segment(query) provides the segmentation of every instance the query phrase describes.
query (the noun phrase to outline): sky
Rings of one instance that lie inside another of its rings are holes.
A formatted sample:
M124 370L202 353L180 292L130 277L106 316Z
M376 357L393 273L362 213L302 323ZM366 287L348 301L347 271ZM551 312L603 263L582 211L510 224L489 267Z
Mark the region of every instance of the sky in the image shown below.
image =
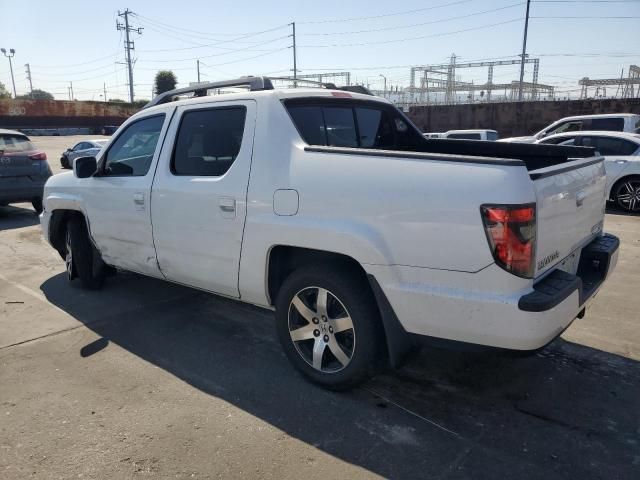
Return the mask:
M173 70L181 87L197 80L196 60L201 59L201 81L223 80L243 75L291 75L293 66L291 23L296 22L297 66L301 75L323 72L351 71L351 80L382 90L385 76L389 86L409 86L410 66L447 63L453 53L458 63L479 60L516 60L522 48L526 1L511 0L412 0L389 2L353 0L324 0L320 2L285 0L203 1L122 0L121 4L108 1L75 1L0 0L3 21L0 30L0 47L16 49L13 61L17 95L30 91L24 64L30 64L33 87L49 91L58 99L68 99L70 81L77 100L102 100L105 84L108 98L128 99L123 32L115 28L119 10L131 9L131 26L142 28L141 34L131 33L135 46L134 83L136 99L150 99L154 74L161 69ZM616 78L632 64L640 65L640 0L540 0L531 2L527 54L540 59L539 82L556 86L560 97L579 95L579 78ZM487 68L458 69L458 80L480 83L486 82ZM518 80L519 65L495 68L494 83ZM0 82L11 91L9 61L0 56ZM524 80L531 80L532 66L528 64ZM615 87L609 87L608 95L615 93Z

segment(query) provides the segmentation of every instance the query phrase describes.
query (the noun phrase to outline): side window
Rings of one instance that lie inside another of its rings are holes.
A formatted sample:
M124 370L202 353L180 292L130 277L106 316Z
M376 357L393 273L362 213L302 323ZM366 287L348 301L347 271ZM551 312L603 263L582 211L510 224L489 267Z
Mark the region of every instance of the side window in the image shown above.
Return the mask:
M323 107L327 140L327 146L350 147L359 147L356 131L355 123L353 113L353 109L349 107Z
M453 139L460 139L477 140L481 140L481 134L477 133L453 133L448 135L447 134L446 138Z
M321 106L296 106L298 105L287 108L303 139L310 145L326 145L326 140L323 115Z
M487 140L491 141L495 141L498 140L498 133L494 131L488 131L487 134Z
M578 131L582 130L582 121L572 121L568 122L565 122L559 125L553 130L547 132L547 135L567 132Z
M108 150L105 161L104 175L111 176L145 176L149 170L165 118L164 114L142 119L131 124L121 133Z
M638 148L636 144L622 139L603 137L582 137L582 146L587 146L594 147L602 156L611 156L620 155L618 156L631 155Z
M87 144L85 142L81 142L77 144L76 145L73 149L73 151L80 151L86 149L85 145Z
M555 145L570 146L574 146L575 144L575 137L571 137L561 136L563 137L547 139L539 143Z
M624 131L624 118L595 118L590 120L590 125L585 125L584 129L587 130L610 131Z
M172 161L172 172L176 175L199 176L222 176L228 171L235 160L240 150L244 131L246 112L246 107L235 107L227 108L219 108L187 111L183 114L178 133Z
M360 142L360 147L365 148L392 149L395 147L395 139L394 128L387 112L379 109L359 107L355 109L358 126Z

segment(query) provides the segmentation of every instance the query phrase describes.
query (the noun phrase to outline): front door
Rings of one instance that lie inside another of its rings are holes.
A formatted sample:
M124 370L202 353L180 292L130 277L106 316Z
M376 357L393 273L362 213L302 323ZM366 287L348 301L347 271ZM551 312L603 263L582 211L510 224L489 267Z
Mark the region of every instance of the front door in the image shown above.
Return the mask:
M248 100L240 102L214 102L179 107L171 123L167 137L176 141L164 144L151 195L153 234L160 269L167 279L224 295L238 297L238 273L246 207L247 192L252 153L256 111L255 102Z
M161 144L169 122L165 113L131 121L120 133L100 157L98 174L82 181L86 183L83 193L91 235L106 263L129 270L161 278L153 244L149 203L151 186Z

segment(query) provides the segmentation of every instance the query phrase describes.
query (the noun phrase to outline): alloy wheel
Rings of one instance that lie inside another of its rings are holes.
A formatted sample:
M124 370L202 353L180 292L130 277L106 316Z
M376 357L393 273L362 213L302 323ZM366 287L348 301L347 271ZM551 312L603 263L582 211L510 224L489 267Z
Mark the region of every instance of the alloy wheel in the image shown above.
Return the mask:
M616 194L616 200L619 206L627 211L634 212L640 211L640 180L628 180L618 186Z
M69 280L73 280L74 277L73 272L73 257L71 243L71 234L70 229L67 229L65 241L65 264L67 275Z
M320 287L307 287L296 294L290 302L288 314L288 324L290 337L299 355L313 368L324 373L334 373L343 369L349 364L353 357L355 349L355 328L349 312L337 296L328 290Z

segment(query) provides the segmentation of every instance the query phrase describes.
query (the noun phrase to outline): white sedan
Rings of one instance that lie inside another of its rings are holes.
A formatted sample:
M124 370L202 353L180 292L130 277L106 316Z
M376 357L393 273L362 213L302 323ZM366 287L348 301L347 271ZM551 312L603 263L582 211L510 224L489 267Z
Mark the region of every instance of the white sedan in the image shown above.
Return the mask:
M605 159L605 168L607 176L607 191L608 199L615 202L621 208L630 212L640 212L640 134L604 131L583 131L579 132L569 132L549 136L535 143L594 147Z

